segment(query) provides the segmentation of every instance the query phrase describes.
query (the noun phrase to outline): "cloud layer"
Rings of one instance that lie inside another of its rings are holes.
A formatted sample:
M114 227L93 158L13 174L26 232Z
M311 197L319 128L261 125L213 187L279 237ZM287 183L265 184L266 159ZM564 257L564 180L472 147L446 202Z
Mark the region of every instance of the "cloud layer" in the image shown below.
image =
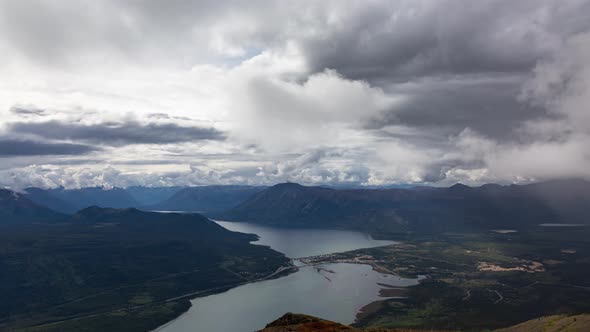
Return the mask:
M353 185L433 184L501 182L506 183L570 177L590 177L590 64L590 1L525 0L443 1L300 1L293 3L274 1L87 1L0 2L0 185L15 187L34 185L41 186L247 184L269 184L289 180L308 184Z
M151 123L142 124L136 121L90 124L70 123L53 120L41 122L17 122L8 124L8 131L16 135L33 135L48 139L54 139L67 140L91 143L99 145L110 145L119 146L133 144L163 144L187 142L203 140L220 140L224 138L221 132L213 128L185 127L172 123L165 124Z
M25 156L48 155L80 155L89 153L98 149L91 146L78 144L60 143L46 143L22 140L0 139L0 156Z

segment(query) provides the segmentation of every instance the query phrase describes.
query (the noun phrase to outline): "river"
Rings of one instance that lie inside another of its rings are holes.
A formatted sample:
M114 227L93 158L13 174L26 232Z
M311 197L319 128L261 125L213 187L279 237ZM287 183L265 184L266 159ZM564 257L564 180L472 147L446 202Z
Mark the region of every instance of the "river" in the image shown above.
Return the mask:
M193 332L197 331L220 332L250 332L263 328L268 323L288 312L304 313L347 324L354 322L358 310L369 303L383 298L379 297L380 283L397 286L408 286L417 284L417 279L411 279L377 273L368 265L338 263L322 265L322 269L311 267L300 268L298 272L277 279L261 281L240 286L223 293L193 299L191 309L177 319L157 329L158 332ZM219 222L218 223L229 230L257 234L260 239L255 244L267 245L291 258L333 253L362 248L381 246L396 243L392 241L373 240L368 234L349 231L317 229L294 229L269 227L247 223Z

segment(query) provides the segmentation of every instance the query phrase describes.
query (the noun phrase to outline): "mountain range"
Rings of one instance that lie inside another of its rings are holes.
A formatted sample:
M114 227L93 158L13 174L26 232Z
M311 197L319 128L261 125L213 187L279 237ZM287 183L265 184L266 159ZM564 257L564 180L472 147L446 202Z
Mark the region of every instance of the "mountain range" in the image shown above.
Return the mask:
M490 184L474 187L458 184L448 187L428 187L369 189L337 189L321 187L308 187L293 183L284 183L269 187L239 186L216 186L156 188L134 187L125 189L121 188L44 189L29 188L22 194L3 189L0 205L0 214L15 220L34 219L34 215L49 219L62 214L72 214L81 209L91 206L118 208L136 207L142 210L197 211L218 219L234 221L241 221L280 226L352 229L380 233L403 231L426 232L509 228L518 230L544 223L559 223L586 224L590 222L590 183L584 180L558 180L522 185L506 185ZM142 203L163 199L159 203L148 205Z
M0 220L6 223L31 222L50 222L65 217L64 215L32 201L25 195L6 189L0 189Z
M420 187L404 189L344 189L340 190L321 187L307 187L292 183L278 184L254 195L236 207L216 217L227 220L252 222L271 225L286 226L343 228L370 231L374 233L407 230L426 232L435 231L506 228L522 229L544 223L566 223L585 224L590 223L590 183L583 180L562 180L523 185L506 185L488 184L478 187L471 187L460 184L445 188L429 187Z
M91 206L118 208L128 208L132 207L144 210L177 211L187 211L208 213L225 211L236 206L254 194L268 188L257 186L214 186L182 187L148 187L136 186L125 188L92 187L76 189L68 189L60 188L44 189L31 187L24 190L23 194L31 201L62 213L71 214L81 209Z
M70 214L90 206L95 206L117 208L122 208L137 207L141 204L126 190L121 188L88 187L90 188L73 189L55 188L51 189L29 188L25 189L24 194L31 200L39 204L44 205L54 210L64 213Z
M152 210L183 211L193 211L205 213L214 213L228 210L238 205L253 195L265 190L268 187L254 186L202 186L198 187L188 187L180 190L167 199L155 204L145 207L145 209Z

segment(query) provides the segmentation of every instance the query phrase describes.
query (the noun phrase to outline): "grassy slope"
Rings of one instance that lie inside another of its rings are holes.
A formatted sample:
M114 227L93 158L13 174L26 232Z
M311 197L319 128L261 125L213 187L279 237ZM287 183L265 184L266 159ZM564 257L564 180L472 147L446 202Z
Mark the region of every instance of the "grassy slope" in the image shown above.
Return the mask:
M361 332L418 332L422 331L437 332L431 329L426 330L399 328L355 328L330 321L306 315L287 313L282 317L267 325L267 327L259 332L306 332L310 331L319 332L335 332L340 331ZM496 331L497 332L584 332L589 330L590 326L590 314L583 314L572 316L549 316L533 319L520 324Z
M580 314L582 315L568 316L560 316L558 315L542 317L535 319L510 327L498 330L497 332L584 332L590 330L590 314Z

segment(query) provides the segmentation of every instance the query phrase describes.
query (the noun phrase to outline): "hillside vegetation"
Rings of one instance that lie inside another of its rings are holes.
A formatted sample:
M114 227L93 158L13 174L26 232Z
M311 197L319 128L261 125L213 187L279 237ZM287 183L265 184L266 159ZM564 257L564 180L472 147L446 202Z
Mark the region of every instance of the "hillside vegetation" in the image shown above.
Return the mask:
M382 247L362 249L347 252L301 258L304 263L314 265L339 262L368 264L380 272L409 277L420 275L426 277L417 285L404 289L401 297L384 299L375 303L359 317L354 325L360 327L438 329L475 331L510 326L528 319L558 314L590 313L590 261L590 228L562 228L503 234L494 232L468 233L447 233L430 236L412 236L405 239L403 243ZM382 292L386 294L391 291L386 287Z
M287 313L258 332L336 332L340 331L355 332L436 332L439 330L430 329L426 330L399 328L356 328L325 320L311 316L299 314ZM590 328L590 314L582 314L573 316L551 316L538 318L510 327L498 330L495 332L587 332Z
M0 297L8 300L0 301L0 330L31 331L147 331L167 322L189 308L189 298L225 290L243 283L270 276L281 267L291 265L285 256L266 247L249 244L257 238L253 235L231 232L202 216L195 214L165 214L145 212L134 209L107 209L91 207L52 223L0 223Z
M203 213L212 213L224 211L233 208L252 196L267 188L266 187L250 186L202 186L200 187L191 187L185 188L177 192L169 198L161 202L145 207L145 209L152 210L181 211L193 211Z
M0 189L0 224L31 222L50 222L64 218L66 216L36 203L27 198L26 196L10 190Z
M524 185L503 186L490 184L479 187L470 187L458 184L448 188L423 187L406 189L356 189L340 190L318 187L307 187L291 183L279 184L257 194L220 216L228 220L253 222L271 225L343 228L369 231L379 236L402 231L433 233L454 230L475 230L501 228L524 229L543 223L577 223L586 224L590 222L590 183L583 180L566 180Z

